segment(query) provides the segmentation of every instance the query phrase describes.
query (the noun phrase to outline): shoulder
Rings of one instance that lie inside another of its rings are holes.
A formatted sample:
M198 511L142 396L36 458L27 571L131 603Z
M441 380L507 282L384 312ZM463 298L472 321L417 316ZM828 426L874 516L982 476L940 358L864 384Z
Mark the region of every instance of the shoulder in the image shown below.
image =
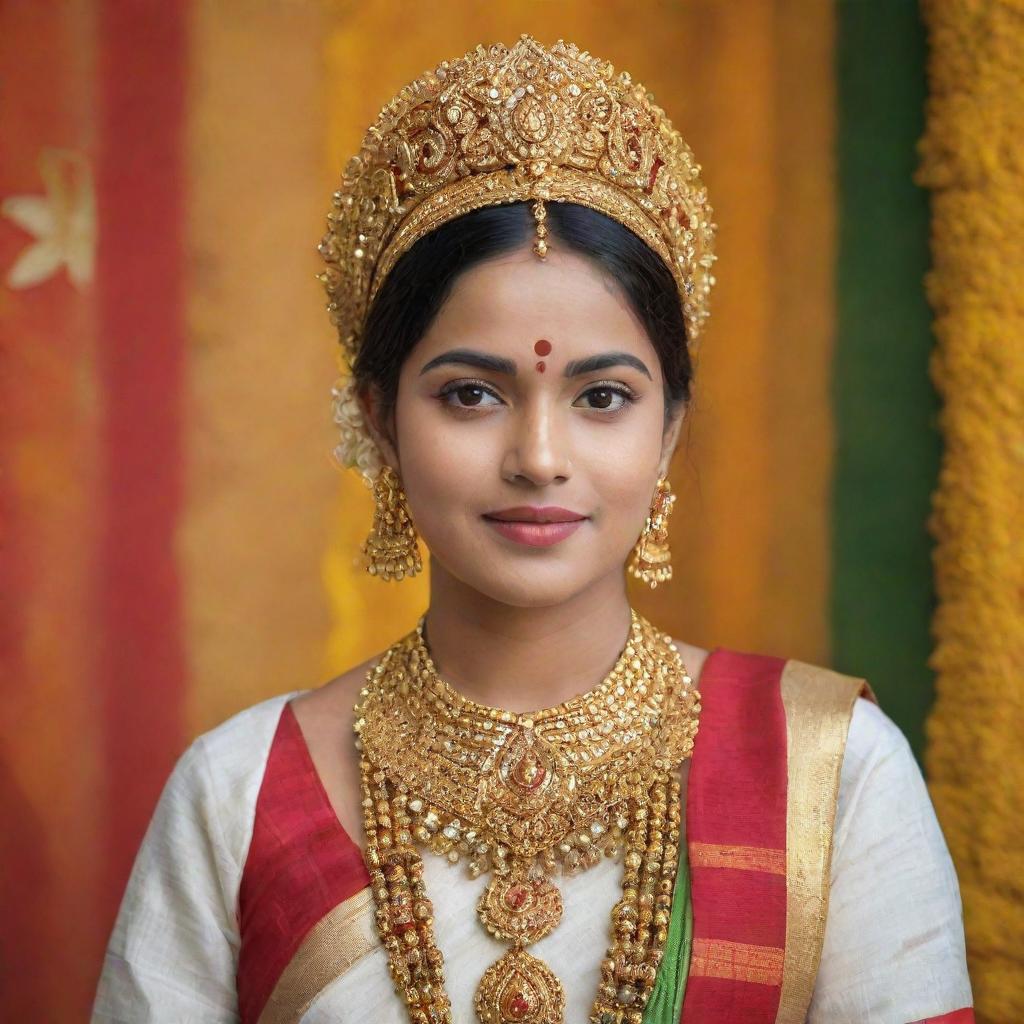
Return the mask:
M831 734L842 756L838 805L839 816L850 809L866 778L881 765L888 765L912 783L920 775L913 753L901 729L881 708L875 700L865 679L842 673L830 667L789 659L782 666L782 693L790 735L798 731L812 738L820 738Z
M198 735L180 755L165 784L150 826L150 837L158 842L162 833L180 835L191 829L201 830L227 869L237 870L242 863L251 832L253 813L269 753L285 703L301 690L272 697L243 709L216 726Z
M215 790L222 801L228 804L259 781L286 703L295 696L309 691L298 690L275 696L243 709L216 726L198 735L180 757L171 779L182 785Z
M842 768L836 826L836 843L843 845L852 830L877 827L887 832L899 822L906 824L914 819L919 827L925 823L932 839L941 842L923 775L908 741L900 728L876 703L858 697L851 717Z
M243 766L249 762L253 753L269 747L286 703L297 696L310 692L306 690L295 690L287 693L277 695L244 708L214 727L196 737L186 754L196 758L204 759L216 765L218 772L226 772L230 774L233 768Z
M850 768L856 772L861 772L880 762L895 757L904 757L913 761L913 754L906 738L899 726L872 700L859 695L853 705L846 745L846 758Z
M300 693L292 703L292 708L308 743L314 751L323 743L334 744L337 736L350 734L354 707L370 670L378 663L385 652L381 652L325 682L318 688Z

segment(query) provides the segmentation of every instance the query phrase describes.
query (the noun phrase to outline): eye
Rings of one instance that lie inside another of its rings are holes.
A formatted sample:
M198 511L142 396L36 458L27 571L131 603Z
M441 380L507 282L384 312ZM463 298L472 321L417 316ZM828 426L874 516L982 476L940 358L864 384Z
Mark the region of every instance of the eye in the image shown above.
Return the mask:
M602 383L587 389L580 397L580 399L593 399L588 407L595 411L617 412L626 406L635 402L638 398L631 390L623 385L606 384Z
M445 385L437 395L443 404L456 408L475 408L489 406L496 403L501 404L500 398L487 386L481 382L475 381L454 381ZM489 397L496 401L492 402L485 401Z

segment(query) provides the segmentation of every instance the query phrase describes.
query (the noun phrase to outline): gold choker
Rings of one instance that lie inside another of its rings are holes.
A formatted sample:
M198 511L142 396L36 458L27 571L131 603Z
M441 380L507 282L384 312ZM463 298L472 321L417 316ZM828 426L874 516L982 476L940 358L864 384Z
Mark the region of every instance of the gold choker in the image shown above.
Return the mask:
M596 688L555 707L524 715L486 707L463 697L441 678L424 643L422 618L414 630L393 645L368 676L356 708L357 746L360 750L367 865L377 909L376 920L396 988L405 1000L412 1024L449 1024L452 1006L444 988L443 957L434 939L432 907L425 890L419 843L454 863L465 857L470 875L494 873L476 908L484 928L513 947L483 973L474 1003L481 1024L563 1024L564 994L560 982L545 964L524 949L556 928L562 916L561 894L552 879L557 872L576 873L623 851L622 896L612 910L612 943L601 965L601 978L591 1017L595 1024L640 1024L663 954L677 865L680 813L679 764L692 753L700 699L671 639L632 609L629 637L611 672Z

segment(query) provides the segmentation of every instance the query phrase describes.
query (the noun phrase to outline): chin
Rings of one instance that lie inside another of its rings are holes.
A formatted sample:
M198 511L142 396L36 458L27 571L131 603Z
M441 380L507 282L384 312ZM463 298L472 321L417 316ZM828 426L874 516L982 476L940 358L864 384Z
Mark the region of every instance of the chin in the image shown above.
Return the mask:
M518 608L537 608L554 607L570 601L595 583L594 563L579 564L579 560L551 560L543 566L538 559L532 566L526 559L489 559L487 571L482 573L480 569L482 563L478 562L462 571L462 567L456 567L454 574L467 586L496 602Z

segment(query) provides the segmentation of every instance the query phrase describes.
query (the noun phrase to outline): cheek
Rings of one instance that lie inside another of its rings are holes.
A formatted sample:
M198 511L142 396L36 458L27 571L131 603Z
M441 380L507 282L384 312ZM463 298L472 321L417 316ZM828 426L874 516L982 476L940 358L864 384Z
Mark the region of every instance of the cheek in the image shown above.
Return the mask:
M592 428L578 439L576 460L577 468L584 470L606 508L607 515L634 519L636 511L648 507L654 486L663 438L663 422L660 405L650 402L647 408L637 407L631 410L631 415L613 426L609 425L596 430Z
M634 461L623 459L609 465L597 484L603 522L599 525L603 533L616 548L632 544L642 528L650 506L655 487L656 457L648 457Z
M480 426L457 423L429 397L417 396L406 402L396 424L398 447L405 489L417 517L450 518L454 508L480 498L481 484L495 475L496 444L493 433Z

